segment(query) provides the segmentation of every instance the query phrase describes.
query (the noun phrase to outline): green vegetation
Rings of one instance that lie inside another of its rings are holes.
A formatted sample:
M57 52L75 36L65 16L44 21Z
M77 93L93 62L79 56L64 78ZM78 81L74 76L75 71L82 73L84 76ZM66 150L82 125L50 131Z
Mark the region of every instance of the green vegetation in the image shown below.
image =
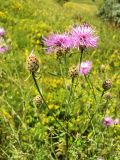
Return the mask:
M97 105L95 102L92 93L87 82L85 81L84 76L79 76L78 81L73 87L75 88L74 97L70 104L69 131L75 138L71 137L70 140L69 152L70 160L76 159L77 160L95 160L101 157L106 160L120 160L120 124L107 127L103 126L103 117L108 116L114 118L120 118L120 54L120 29L104 22L96 16L98 12L98 8L101 2L100 0L93 2L89 0L72 0L66 3L62 6L58 4L55 0L0 0L0 27L4 27L6 31L5 40L10 46L10 50L6 53L0 55L0 110L0 159L9 160L47 160L59 159L64 160L65 154L65 133L61 128L54 118L54 115L64 127L66 126L65 115L66 100L70 94L68 90L66 92L65 84L71 87L71 79L67 76L63 78L60 75L60 64L56 57L54 54L48 55L44 54L45 50L42 44L42 38L53 32L61 33L69 30L72 26L81 24L86 22L93 26L96 30L99 37L99 43L98 48L86 50L83 59L92 61L93 65L89 78L94 87L95 92L97 99ZM34 48L34 53L40 61L40 70L37 74L37 80L40 88L48 104L49 110L44 103L37 108L33 102L34 97L39 94L38 93L32 78L26 68L26 60L30 53ZM67 71L73 64L78 65L79 54L76 50L68 56L68 63L66 67ZM112 81L112 88L101 98L103 82L109 79ZM91 122L89 123L90 118L97 108L99 108ZM85 133L81 135L86 127Z
M115 24L120 26L120 1L118 0L105 0L105 1L102 7L101 8L99 15L103 18L110 21L115 23Z

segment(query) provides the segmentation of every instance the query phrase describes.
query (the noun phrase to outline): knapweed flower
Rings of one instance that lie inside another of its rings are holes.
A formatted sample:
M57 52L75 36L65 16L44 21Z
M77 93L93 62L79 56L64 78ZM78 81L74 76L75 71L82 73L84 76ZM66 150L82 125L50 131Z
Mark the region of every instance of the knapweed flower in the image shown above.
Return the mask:
M65 33L66 34L51 34L48 38L44 38L43 40L44 44L47 48L48 53L55 52L55 53L62 50L66 50L71 48L72 46L72 42L70 36Z
M0 28L0 35L1 37L5 35L5 31L4 28Z
M103 124L108 127L114 124L114 123L113 119L109 117L105 117L103 121Z
M2 54L8 51L9 50L8 47L2 46L4 47L0 47L0 54Z
M84 63L83 61L79 67L79 70L80 74L87 75L90 71L92 67L92 62L88 61L85 61Z
M116 125L120 123L118 118L117 117L114 121L114 125Z
M72 29L71 34L72 40L75 48L80 48L78 49L83 48L87 48L91 47L93 48L97 46L98 38L99 37L95 36L95 31L92 27L87 24L82 24L84 25L77 26Z

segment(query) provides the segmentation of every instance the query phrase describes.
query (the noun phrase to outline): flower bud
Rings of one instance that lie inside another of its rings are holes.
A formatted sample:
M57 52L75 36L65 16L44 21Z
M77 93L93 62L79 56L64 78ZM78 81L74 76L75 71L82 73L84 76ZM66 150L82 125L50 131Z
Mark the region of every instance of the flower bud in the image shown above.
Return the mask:
M103 86L104 91L106 91L110 89L111 87L111 81L109 80L105 80L103 83L102 88Z
M38 94L33 100L33 101L36 106L40 106L42 103L42 99Z
M39 68L39 62L36 56L32 53L31 53L28 58L27 61L27 66L28 70L32 73L35 73Z
M78 75L78 70L76 66L74 66L70 68L69 71L69 76L73 78L77 77Z

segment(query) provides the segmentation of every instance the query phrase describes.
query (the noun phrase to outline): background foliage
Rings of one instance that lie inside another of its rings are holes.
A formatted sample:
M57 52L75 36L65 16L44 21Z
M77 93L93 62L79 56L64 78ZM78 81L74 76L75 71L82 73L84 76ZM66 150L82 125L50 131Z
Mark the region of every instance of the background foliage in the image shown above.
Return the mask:
M118 0L105 0L103 5L100 10L99 15L103 18L110 21L115 23L116 25L120 25L120 1Z

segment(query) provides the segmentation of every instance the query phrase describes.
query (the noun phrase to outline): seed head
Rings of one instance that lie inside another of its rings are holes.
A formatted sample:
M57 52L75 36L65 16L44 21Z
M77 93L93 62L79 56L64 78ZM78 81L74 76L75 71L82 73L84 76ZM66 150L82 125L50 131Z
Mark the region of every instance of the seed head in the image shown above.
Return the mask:
M74 66L69 69L69 73L70 77L74 78L78 76L78 70L76 66Z
M27 61L27 66L28 70L32 73L35 73L39 68L39 62L36 56L32 53L31 53L28 58Z
M102 88L103 86L104 91L106 91L110 89L111 87L111 81L109 80L105 80L103 83Z
M42 103L42 98L38 95L35 97L34 97L33 101L36 106L40 106Z

